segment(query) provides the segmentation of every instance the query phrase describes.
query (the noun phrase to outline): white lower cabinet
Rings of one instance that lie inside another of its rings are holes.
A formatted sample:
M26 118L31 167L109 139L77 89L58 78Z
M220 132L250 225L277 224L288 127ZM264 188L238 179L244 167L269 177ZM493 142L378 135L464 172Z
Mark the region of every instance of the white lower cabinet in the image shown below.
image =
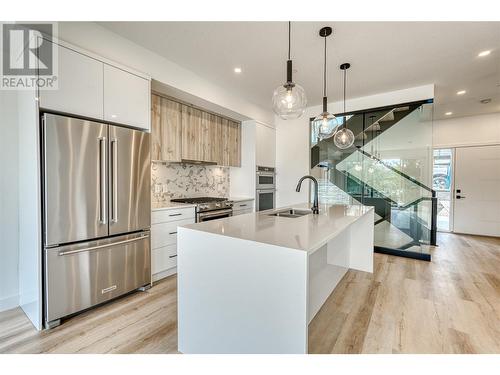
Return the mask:
M152 255L152 266L153 282L171 275L176 272L177 260L177 230L178 226L182 225L195 223L195 210L193 206L188 208L175 208L156 211L152 211L151 239Z
M158 274L165 271L170 269L176 267L177 261L177 244L174 244L163 247L157 248L152 250L152 271L153 275Z
M254 210L250 208L250 209L239 210L237 211L233 211L233 216L234 216L250 213L254 212Z
M163 223L155 224L151 225L151 245L153 249L177 243L177 227L180 225L195 223L193 219L188 219L184 220L181 220Z
M233 216L235 216L243 214L250 213L254 212L254 200L250 199L252 200L247 200L235 202L233 205Z

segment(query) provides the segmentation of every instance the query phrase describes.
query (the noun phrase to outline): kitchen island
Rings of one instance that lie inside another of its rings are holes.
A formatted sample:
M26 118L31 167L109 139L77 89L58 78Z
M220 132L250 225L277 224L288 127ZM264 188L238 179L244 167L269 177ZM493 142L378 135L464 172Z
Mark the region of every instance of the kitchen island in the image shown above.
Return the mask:
M181 353L308 353L308 325L349 268L369 272L373 272L373 239L374 215L373 208L361 205L321 205L319 214L311 214L308 203L291 207L241 215L228 218L178 227L178 348Z

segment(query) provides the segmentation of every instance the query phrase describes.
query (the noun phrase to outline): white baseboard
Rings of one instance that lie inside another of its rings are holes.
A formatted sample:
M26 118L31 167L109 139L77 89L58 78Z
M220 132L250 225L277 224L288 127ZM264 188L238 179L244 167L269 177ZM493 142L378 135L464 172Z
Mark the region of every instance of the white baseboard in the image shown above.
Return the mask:
M19 298L18 294L13 296L2 298L0 300L0 312L12 309L19 306Z
M172 275L176 273L177 273L177 267L174 267L167 270L152 275L153 282L155 282Z

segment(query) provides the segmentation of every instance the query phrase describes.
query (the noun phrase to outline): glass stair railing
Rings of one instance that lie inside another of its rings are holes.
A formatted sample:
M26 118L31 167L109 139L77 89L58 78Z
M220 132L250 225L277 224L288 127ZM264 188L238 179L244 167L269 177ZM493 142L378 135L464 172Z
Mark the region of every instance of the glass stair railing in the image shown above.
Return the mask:
M435 229L436 222L434 213L437 209L437 202L435 192L411 177L390 166L386 165L383 161L362 151L358 150L336 165L336 171L342 173L347 179L347 193L362 204L374 206L376 215L375 226L375 246L381 249L409 250L420 253L427 250L426 246L435 245Z
M331 139L314 142L314 128L311 134L311 173L319 180L320 201L325 203L352 204L357 203L374 206L375 210L375 251L421 259L430 260L429 246L436 244L437 199L434 191L429 188L432 162L432 102L426 101L347 115L347 125L356 135L355 144L350 149L342 150L336 148Z

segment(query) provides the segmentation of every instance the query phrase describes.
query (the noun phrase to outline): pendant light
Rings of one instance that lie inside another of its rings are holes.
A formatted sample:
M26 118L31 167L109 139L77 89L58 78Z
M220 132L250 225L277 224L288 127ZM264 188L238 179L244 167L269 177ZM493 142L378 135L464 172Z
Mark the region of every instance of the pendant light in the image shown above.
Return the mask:
M352 131L347 128L347 117L345 116L346 108L346 73L350 66L349 62L344 64L340 65L340 69L344 71L343 88L343 107L344 113L343 124L343 128L337 131L334 136L334 143L338 148L342 149L346 149L352 146L354 142L355 137Z
M292 63L290 51L291 49L291 22L288 22L288 49L287 72L286 80L285 84L281 85L274 90L272 101L274 112L281 118L285 120L299 118L304 113L307 103L307 101L304 89L299 85L293 82L292 77Z
M327 109L327 72L326 68L327 62L327 37L332 34L332 27L324 27L319 31L319 35L324 38L324 53L323 96L323 104L322 113L316 117L313 121L313 129L315 129L317 133L318 138L321 140L329 138L333 136L338 127L338 122L336 118L333 114L329 113Z

